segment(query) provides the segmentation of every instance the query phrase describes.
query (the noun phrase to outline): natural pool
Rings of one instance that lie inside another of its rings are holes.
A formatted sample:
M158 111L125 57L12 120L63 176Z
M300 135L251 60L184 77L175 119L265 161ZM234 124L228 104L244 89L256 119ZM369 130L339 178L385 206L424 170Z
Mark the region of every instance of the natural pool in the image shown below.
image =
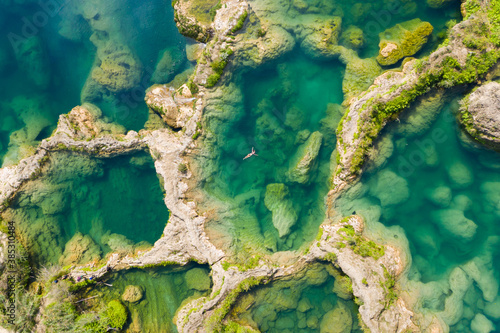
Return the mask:
M162 199L163 194L151 157L145 153L106 159L91 158L87 155L71 152L61 152L52 154L42 175L38 179L28 182L17 195L9 208L2 214L5 221L14 221L19 238L37 264L59 263L63 266L71 264L81 264L102 258L109 252L132 252L137 248L150 246L159 239L168 220L169 213Z
M349 278L343 276L330 264L322 264L316 263L308 267L291 278L274 282L269 285L259 287L242 296L235 305L231 313L231 319L258 329L262 332L278 333L295 332L305 333L320 332L325 333L332 332L361 332L357 315L358 311L357 306L352 299L352 295L349 291L350 282Z
M0 163L13 164L28 154L39 141L50 136L57 123L58 116L69 111L84 101L98 105L109 119L131 130L142 129L148 117L148 110L143 101L145 90L154 83L165 83L192 66L186 61L185 50L186 39L178 32L173 17L173 10L170 3L159 0L141 1L134 0L118 1L106 1L64 2L42 1L0 2L0 90ZM138 65L135 72L116 67L118 77L123 76L127 82L118 82L117 86L108 90L93 86L87 82L90 78L99 76L100 83L111 85L106 74L94 70L95 57L115 48L122 48L123 52L114 52L104 61L109 67L116 66L116 59L125 62L133 62ZM56 3L65 3L61 8L53 8Z
M343 86L347 67L338 60L313 59L297 45L293 51L256 69L237 71L232 82L238 87L225 95L237 96L218 108L206 108L205 113L209 130L216 133L217 138L210 148L216 162L216 169L203 187L208 193L226 203L231 203L235 208L223 218L224 222L217 221L208 227L223 233L229 231L233 239L245 240L262 245L264 249L272 252L298 249L304 243L313 239L317 232L317 228L324 219L324 199L329 189L330 163L336 140L335 131L344 111L341 105L344 101ZM283 15L299 22L298 4L304 4L303 14L318 13L343 16L342 30L355 23L365 30L364 46L359 49L359 57L374 57L378 52L379 37L378 33L400 22L418 17L434 24L434 31L429 43L417 56L426 53L436 47L447 21L453 18L459 18L458 6L451 5L444 11L431 8L422 3L407 2L406 11L391 14L384 24L379 23L376 29L368 25L376 14L387 11L388 3L361 3L354 6L349 2L334 4L329 1L295 1L284 7ZM303 163L308 164L305 176L297 166ZM258 155L243 160L253 147ZM218 125L215 120L224 112L228 113ZM357 75L371 77L367 73L348 74ZM296 37L298 45L300 38Z
M438 95L432 96L419 107L400 117L400 123L394 123L381 140L377 167L363 175L361 182L352 188L336 205L344 216L354 211L367 219L368 229L375 228L374 223L379 221L388 226L401 226L408 239L411 256L411 267L406 288L418 295L417 309L439 314L454 332L482 332L478 327L500 327L500 310L498 293L500 280L500 227L498 223L500 215L500 155L477 145L464 136L458 127L452 111L458 109L457 100L450 101ZM445 300L450 294L457 298L451 302ZM444 105L444 109L439 114L439 108Z
M172 268L164 267L157 268L135 269L113 273L106 279L106 283L113 286L100 285L90 292L87 297L99 295L98 300L104 304L114 299L122 300L129 312L129 319L123 331L130 333L148 332L163 333L175 333L177 329L173 322L174 317L178 308L187 301L207 295L211 288L211 280L208 267L199 265L190 265L182 268L176 267ZM124 296L127 286L138 286L142 292L142 297L138 300Z

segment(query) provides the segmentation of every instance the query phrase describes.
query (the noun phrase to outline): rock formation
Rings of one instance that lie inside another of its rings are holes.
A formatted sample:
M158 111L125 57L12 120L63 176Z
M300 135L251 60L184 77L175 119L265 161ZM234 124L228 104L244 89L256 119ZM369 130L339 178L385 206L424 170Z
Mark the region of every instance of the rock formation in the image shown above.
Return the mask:
M289 196L288 187L284 184L268 184L266 190L264 202L266 206L272 213L272 220L273 224L279 233L279 237L287 236L297 221L298 217Z
M423 22L419 19L416 19L404 22L397 25L380 33L380 45L379 43L380 51L377 60L381 65L386 66L394 64L404 57L411 56L418 52L427 41L429 36L432 32L433 28L431 24L427 22Z

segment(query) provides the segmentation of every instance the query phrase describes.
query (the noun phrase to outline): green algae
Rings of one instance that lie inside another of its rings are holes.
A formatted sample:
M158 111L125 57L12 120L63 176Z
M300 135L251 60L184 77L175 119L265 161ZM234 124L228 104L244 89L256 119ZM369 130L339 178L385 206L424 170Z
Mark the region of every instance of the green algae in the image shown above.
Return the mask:
M103 110L104 116L130 130L140 130L148 118L148 109L143 103L144 91L159 77L169 81L191 66L185 62L185 39L178 31L173 20L173 10L169 4L156 0L145 3L133 0L121 1L118 10L113 10L117 5L113 1L94 4L92 10L77 9L86 4L72 4L54 12L51 6L56 5L52 2L1 2L0 33L0 73L3 77L0 82L0 162L10 166L30 154L42 139L48 138L56 126L59 115L67 112L87 99L81 93L94 65L95 48L91 41L97 34L109 35L113 43L125 42L143 65L140 81L127 92L113 93L100 100L91 100ZM170 48L177 49L168 68L158 71L157 60L162 60L163 51ZM98 22L104 22L93 37L91 25ZM92 18L85 16L91 12Z
M352 288L349 293L350 281L344 286L343 278L331 264L321 264L317 263L309 266L294 276L256 287L241 296L229 313L228 320L237 322L238 324L257 329L261 332L357 332L361 332L358 322L357 313L357 307L352 300Z
M421 290L421 297L415 310L438 315L450 326L450 331L468 331L479 322L487 322L499 326L498 317L488 304L494 304L498 291L500 266L498 266L498 251L494 248L500 234L498 227L498 195L494 194L500 179L498 153L479 147L462 133L451 111L456 112L458 108L457 102L448 103L442 98L445 107L436 120L429 121L422 117L423 123L413 123L419 130L412 132L400 131L399 127L407 126L408 122L420 119L407 112L400 115L401 124L392 124L384 134L386 139L394 143L394 152L381 165L362 176L361 183L350 190L337 202L337 207L345 214L354 211L367 219L367 230L374 230L377 221L387 226L401 226L408 238L411 262L406 288L412 291ZM395 178L380 178L380 174L392 172L405 182L405 186L394 186ZM464 284L457 283L450 275L458 269L465 272ZM447 290L455 290L457 299L445 302ZM387 194L398 199L384 204L382 198ZM443 283L445 287L440 292L432 283ZM466 283L473 279L477 284L476 288ZM481 276L475 275L471 267L481 272ZM385 182L386 191L380 181ZM461 287L464 291L459 293Z
M123 301L130 318L125 325L124 332L149 332L168 333L177 332L177 327L172 323L179 307L190 300L207 295L211 287L211 281L208 270L205 266L195 265L184 267L134 269L112 273L106 277L106 282L113 286L100 285L86 295L86 297L98 296L99 302L107 302L114 299L121 299L128 285L140 285L143 291L143 297L137 302L131 302ZM99 305L91 303L91 308Z
M53 153L40 177L27 183L16 196L9 209L3 213L4 220L15 222L17 234L37 264L58 263L64 266L70 264L82 264L102 258L109 252L132 252L136 249L149 246L160 238L164 227L168 220L168 211L162 200L163 195L151 158L144 153L103 160L72 152Z

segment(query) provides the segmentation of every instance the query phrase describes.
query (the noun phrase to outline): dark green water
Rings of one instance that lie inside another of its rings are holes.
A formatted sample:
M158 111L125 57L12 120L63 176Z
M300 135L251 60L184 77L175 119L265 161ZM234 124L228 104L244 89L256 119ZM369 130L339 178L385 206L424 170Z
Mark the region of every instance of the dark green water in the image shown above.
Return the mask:
M140 80L129 91L111 92L102 99L84 99L98 105L109 119L131 130L141 130L148 117L148 111L144 101L144 91L153 83L151 78L156 68L156 64L165 49L172 49L176 66L163 79L172 79L190 65L185 62L185 38L180 35L173 20L173 9L168 1L158 0L143 1L127 0L119 3L105 2L47 1L5 2L0 3L0 122L0 163L4 160L9 164L15 163L29 152L29 147L36 146L39 141L49 136L57 124L58 115L69 112L74 106L81 104L81 92L91 71L96 53L96 47L90 41L93 31L92 24L109 36L110 42L126 45L141 64ZM101 21L100 26L89 18L90 13L95 14L94 18ZM53 4L65 4L56 11Z
M241 323L250 325L262 332L278 333L293 332L307 333L318 332L361 332L357 316L358 310L348 293L339 282L342 278L331 265L315 264L307 268L307 272L300 273L292 279L274 282L270 285L260 287L242 297L235 306L232 317Z
M3 219L16 221L18 235L38 264L53 263L70 264L73 257L74 263L82 264L93 259L99 259L112 250L120 252L134 251L136 247L151 245L160 238L168 219L169 213L163 201L163 196L152 160L146 153L101 160L70 152L58 153L51 157L47 169L39 179L29 182L18 194L11 207L3 215ZM88 235L86 240L79 239L65 254L66 260L61 258L67 244L76 235ZM69 256L73 252L75 256Z
M424 296L419 303L422 308L434 312L444 311L444 300L447 295L448 276L454 268L459 267L473 276L470 266L478 269L479 275L465 295L463 316L459 314L460 321L451 327L452 332L469 332L472 319L478 314L486 315L500 329L499 314L493 308L498 309L498 288L500 281L500 223L500 154L473 145L468 140L462 141L463 136L450 110L457 104L442 101L446 106L434 122L429 118L425 121L417 121L418 113L412 113L416 120L411 127L406 127L404 117L400 117L402 125L394 124L385 137L386 147L393 146L392 156L379 168L365 174L359 184L338 202L338 207L345 216L354 211L367 219L369 225L379 221L388 226L401 226L409 241L412 263L409 275L410 282L421 282L417 288L423 288L423 284L439 281L445 285L444 290L436 289L432 297ZM420 110L420 114L426 113L425 108Z
M112 274L105 282L113 285L110 287L103 285L94 289L88 296L100 295L99 300L104 303L114 299L121 299L126 287L130 285L140 286L144 293L142 299L134 303L124 301L129 313L129 320L124 328L124 332L133 333L145 332L166 333L175 333L177 329L173 322L177 309L188 300L207 295L211 287L211 280L207 266L193 265L186 268L163 268L133 269Z

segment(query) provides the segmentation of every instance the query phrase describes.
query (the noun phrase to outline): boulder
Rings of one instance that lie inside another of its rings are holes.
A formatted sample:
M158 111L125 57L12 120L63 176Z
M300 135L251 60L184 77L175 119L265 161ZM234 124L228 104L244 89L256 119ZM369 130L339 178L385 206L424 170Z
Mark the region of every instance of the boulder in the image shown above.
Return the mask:
M155 70L151 78L151 82L158 84L167 83L171 81L174 78L175 74L179 72L184 64L186 59L183 52L177 47L172 47L163 51L156 65Z
M440 8L445 6L453 2L451 1L453 0L427 0L427 5L432 8Z
M362 48L364 44L364 37L363 30L355 26L348 26L342 33L340 38L341 42L342 45L348 48L356 50Z
M273 224L279 233L279 237L283 237L288 235L295 224L297 222L298 216L289 197L288 188L283 184L269 184L267 187L264 201L265 205L272 213L272 220Z
M426 196L429 200L435 204L444 208L448 207L450 205L452 198L452 192L450 188L446 186L439 186L431 190L426 193Z
M500 83L496 82L490 82L481 86L473 92L462 102L461 113L461 120L469 134L473 137L496 149L500 149Z
M496 320L500 319L500 296L497 296L494 301L490 302L486 302L484 309L484 313L489 317L495 320Z
M125 289L124 293L122 295L122 300L125 301L132 303L135 303L141 300L143 296L143 292L141 287L140 286L132 285L128 285Z
M374 182L370 189L370 194L376 197L380 200L382 207L387 206L398 204L406 201L409 197L409 190L407 181L392 171L388 169L384 169L378 173L372 181Z
M463 240L469 241L476 235L477 225L473 221L465 217L463 211L459 210L451 209L445 209L432 212L431 216L435 223L439 226L441 230L450 235Z
M302 17L302 22L301 29L296 31L299 37L302 41L301 46L305 53L312 57L331 57L337 54L337 49L340 32L341 30L342 18L337 16L303 15Z
M495 325L488 319L482 314L478 313L471 322L471 329L473 333L487 333L495 331Z
M351 332L352 326L352 317L350 312L346 305L344 305L342 301L338 301L336 307L332 310L328 311L323 317L321 321L320 328L320 333L347 333Z
M433 29L432 25L427 22L423 22L419 19L414 19L412 20L397 24L393 27L386 30L379 34L380 40L379 46L380 50L377 59L380 65L385 66L393 65L403 58L409 56L416 54L428 40L428 36L432 33Z
M313 307L310 302L308 298L301 298L299 302L297 307L297 311L302 312L306 312L309 310Z
M473 183L473 174L469 167L465 164L459 161L455 161L455 162L447 167L448 175L452 183L454 188L465 188L469 186Z
M292 160L291 167L288 174L290 181L295 182L302 184L307 184L310 180L310 174L312 170L316 167L316 162L322 142L323 135L318 131L312 133L308 139L304 144L300 146L297 152Z
M66 243L64 252L60 258L58 263L62 266L73 265L82 265L101 258L101 252L100 248L89 235L84 235L78 231L71 239L71 240Z
M193 268L188 271L185 276L186 283L189 289L200 291L204 291L209 290L211 286L211 282L210 278L205 270L201 268Z
M94 67L91 73L91 76L94 81L104 88L113 93L127 91L139 85L142 73L142 66L139 60L126 45L114 44L110 43L107 47L98 50L98 59L97 66Z

